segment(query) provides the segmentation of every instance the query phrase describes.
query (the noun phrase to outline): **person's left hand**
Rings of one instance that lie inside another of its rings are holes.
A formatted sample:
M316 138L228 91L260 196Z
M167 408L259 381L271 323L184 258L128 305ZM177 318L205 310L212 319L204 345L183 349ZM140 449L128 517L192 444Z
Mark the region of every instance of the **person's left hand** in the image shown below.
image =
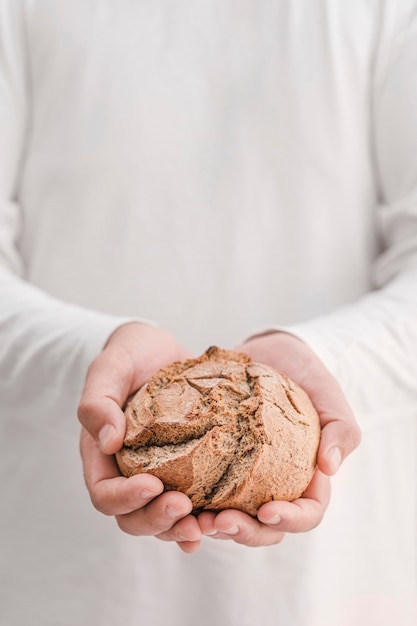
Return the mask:
M319 415L322 429L317 461L317 468L312 480L302 497L292 502L272 501L261 506L255 518L236 510L226 510L216 514L212 512L202 512L198 518L202 534L218 539L232 539L238 543L253 547L271 545L282 541L286 533L306 532L316 527L322 520L330 499L330 476L336 472L345 458L360 444L360 431L350 408L338 383L314 353L304 342L292 335L280 332L275 332L270 334L253 337L237 349L249 355L253 361L266 364L287 375L304 389L310 397Z

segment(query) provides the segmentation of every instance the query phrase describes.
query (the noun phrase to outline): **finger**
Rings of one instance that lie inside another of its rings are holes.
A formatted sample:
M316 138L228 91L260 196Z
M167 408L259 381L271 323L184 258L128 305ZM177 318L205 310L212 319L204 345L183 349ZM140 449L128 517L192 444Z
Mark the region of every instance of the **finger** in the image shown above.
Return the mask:
M86 430L82 429L80 444L81 455L83 459L85 481L93 504L97 510L107 515L115 515L126 514L143 507L151 500L163 492L164 486L159 479L149 474L140 474L127 478L121 476L114 458L102 453L93 439Z
M217 514L213 521L213 528L217 533L208 535L216 539L231 539L237 543L251 547L267 546L280 543L286 534L279 529L262 524L256 519L240 511L232 510L225 510ZM203 527L209 526L211 522L208 517L204 516L199 521Z
M131 387L132 381L129 367L119 354L116 358L111 349L107 349L89 367L84 387L78 409L78 418L81 423L99 444L102 451L108 454L113 454L121 448L125 433L126 423L124 414L121 408L129 394L133 391Z
M216 516L217 515L213 512L208 511L204 511L199 514L197 519L201 530L202 534L206 536L215 536L218 532L214 524Z
M178 542L178 544L177 544L183 552L188 553L194 553L200 549L201 545L201 541L199 540L200 541L188 542Z
M144 507L129 514L116 516L116 520L121 530L129 534L137 536L145 535L152 536L159 535L164 532L169 530L182 518L188 515L192 509L192 504L188 497L181 493L171 491L164 493Z
M262 523L286 532L296 533L309 531L316 527L321 521L323 517L330 500L330 478L324 474L320 470L316 470L312 480L302 497L292 502L276 501L267 503L259 509L257 517Z
M218 514L208 511L204 511L198 516L198 520L202 534L205 536L210 537L215 539L226 540L226 539L230 540L231 536L225 533L219 532L215 525L215 521Z
M334 419L333 421L329 421L322 429L317 461L321 471L328 475L335 474L344 460L360 443L361 434L356 422Z
M352 411L337 381L320 363L319 364L309 368L307 376L302 380L302 386L309 396L319 415L322 429L318 458L318 464L321 471L332 476L338 469L347 456L360 444L361 433Z
M356 422L352 411L338 382L314 353L302 340L290 334L284 333L274 333L269 335L258 336L244 344L243 349L255 360L268 363L280 371L284 372L304 389L309 396L319 415L322 429L322 439L319 451L318 460L319 467L324 473L331 475L335 473L342 462L360 443L360 430Z
M178 492L167 492L157 497L163 490L163 485L160 480L149 474L140 474L127 478L120 476L116 463L113 457L103 454L87 431L83 428L80 445L82 456L84 460L84 474L87 486L94 506L100 511L108 515L115 515L119 526L123 531L133 535L155 535L168 530L180 519L190 513L192 509L192 504L188 497Z
M169 530L159 534L156 538L166 541L175 541L180 543L187 542L192 543L201 541L202 533L200 527L196 518L192 515L187 515L178 522Z

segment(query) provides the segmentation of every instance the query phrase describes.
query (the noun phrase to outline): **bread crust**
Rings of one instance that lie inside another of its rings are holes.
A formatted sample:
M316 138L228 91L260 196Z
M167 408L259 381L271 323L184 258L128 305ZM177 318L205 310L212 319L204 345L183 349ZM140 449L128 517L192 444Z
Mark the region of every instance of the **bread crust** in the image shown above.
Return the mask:
M235 508L254 516L261 505L271 500L294 500L303 494L314 474L320 437L320 424L318 415L306 393L286 376L265 365L253 363L247 355L211 346L200 358L174 363L162 369L128 401L125 411L127 428L123 448L115 455L122 475L129 476L140 472L150 473L161 479L167 490L179 490L190 496L195 512L205 509L217 511L228 508Z

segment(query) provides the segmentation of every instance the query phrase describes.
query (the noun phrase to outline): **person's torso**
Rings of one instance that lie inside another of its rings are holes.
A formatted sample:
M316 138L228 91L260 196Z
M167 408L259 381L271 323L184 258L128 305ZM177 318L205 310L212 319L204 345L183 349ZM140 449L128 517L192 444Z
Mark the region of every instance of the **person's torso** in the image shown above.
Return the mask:
M27 17L28 44L33 90L31 127L20 192L25 222L20 246L27 266L27 278L56 296L100 310L155 319L194 349L213 343L229 346L253 331L269 325L296 322L321 313L359 296L369 288L369 270L376 246L374 230L375 185L372 158L371 96L378 25L378 3L296 0L267 3L211 0L200 2L75 1L62 3L45 0L33 3Z

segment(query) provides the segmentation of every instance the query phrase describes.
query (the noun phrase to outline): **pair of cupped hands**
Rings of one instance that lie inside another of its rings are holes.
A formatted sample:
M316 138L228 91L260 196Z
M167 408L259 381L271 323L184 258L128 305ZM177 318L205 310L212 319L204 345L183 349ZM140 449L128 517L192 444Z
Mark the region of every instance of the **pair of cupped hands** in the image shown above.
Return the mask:
M280 543L287 532L307 532L320 523L330 500L330 476L336 472L345 458L357 447L360 441L360 432L351 410L338 383L313 352L303 341L288 333L275 332L251 338L236 349L249 355L253 361L266 364L288 375L308 393L320 417L322 431L315 474L303 496L293 502L272 501L261 506L255 518L236 510L226 510L216 513L205 511L194 517L190 499L181 492L165 491L161 480L149 474L140 474L127 478L120 475L114 456L123 444L126 424L122 408L130 395L139 388L161 367L177 360L183 360L191 356L169 333L162 329L137 322L132 322L119 327L111 336L103 350L89 367L77 414L82 425L80 445L86 484L93 504L101 513L115 517L120 529L128 534L154 536L162 540L176 542L184 552L195 552L199 547L203 536L219 539L227 539L253 547Z

